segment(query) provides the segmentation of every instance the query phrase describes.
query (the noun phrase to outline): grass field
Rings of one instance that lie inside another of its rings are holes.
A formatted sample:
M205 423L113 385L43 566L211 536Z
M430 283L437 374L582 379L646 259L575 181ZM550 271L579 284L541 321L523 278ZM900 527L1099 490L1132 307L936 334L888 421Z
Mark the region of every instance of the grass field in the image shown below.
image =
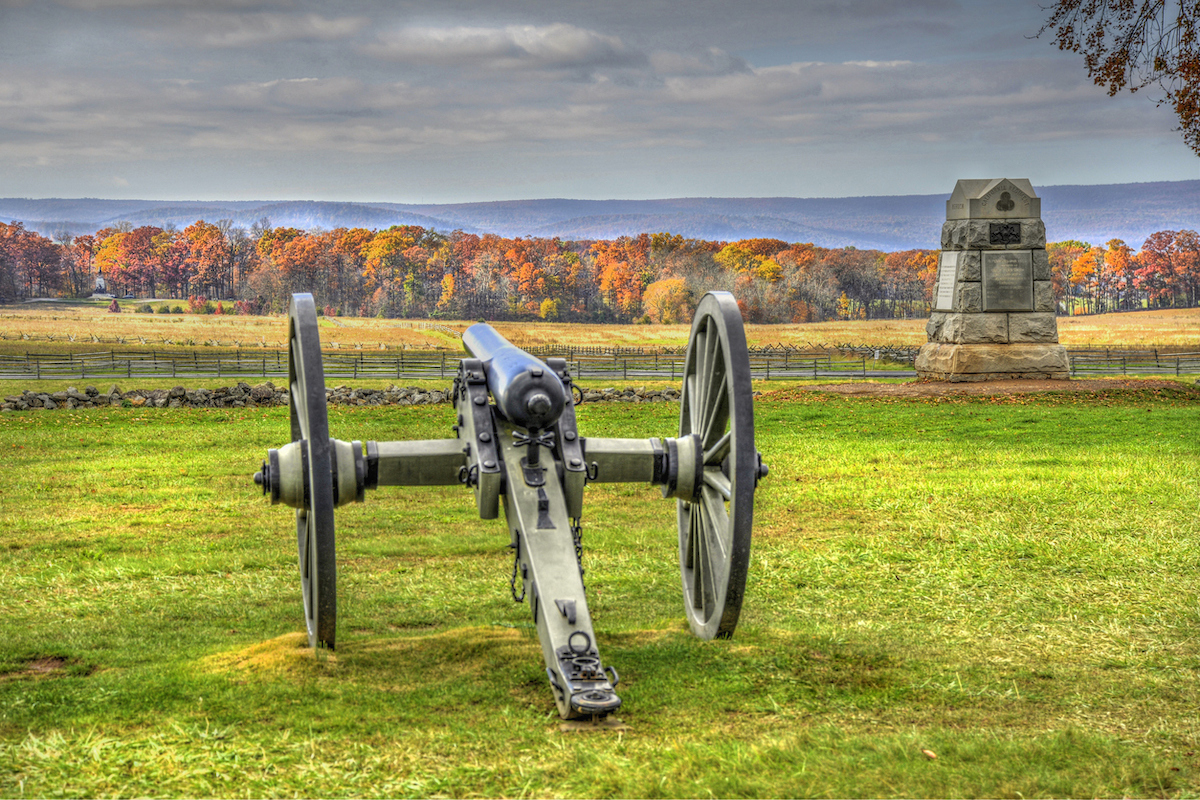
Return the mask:
M97 349L163 347L166 340L179 347L197 347L213 341L232 347L282 346L287 328L282 317L132 313L140 301L122 301L127 313L109 314L103 302L30 302L0 307L0 353L33 351L92 351ZM1200 309L1172 309L1078 317L1062 317L1058 321L1061 342L1068 347L1119 346L1195 351L1200 345ZM926 341L925 319L832 322L782 325L747 325L747 336L750 346L784 345L803 348L848 344L880 346L897 345L919 346ZM498 322L493 324L510 340L524 347L568 342L576 346L685 347L689 325L591 325L550 323ZM370 318L324 318L319 322L324 347L398 348L459 350L461 346L455 336L411 322ZM474 321L444 321L445 325L460 331ZM102 344L93 343L92 336L104 340ZM155 308L165 301L152 301ZM113 344L119 337L125 344Z
M654 487L600 484L587 489L584 564L602 654L621 672L625 732L560 733L527 606L511 603L505 525L474 519L470 494L456 488L383 490L338 513L340 647L314 657L304 646L291 511L267 505L249 479L267 449L287 439L287 409L63 411L0 415L0 446L9 466L0 495L0 616L0 796L24 796L1194 796L1200 793L1200 652L1199 397L1183 385L1174 390L944 400L852 399L784 390L757 403L758 445L772 469L758 492L754 549L742 622L730 642L697 642L683 622L671 507ZM449 407L333 408L330 429L339 438L405 439L449 436ZM584 404L579 411L583 435L638 437L673 434L677 406Z

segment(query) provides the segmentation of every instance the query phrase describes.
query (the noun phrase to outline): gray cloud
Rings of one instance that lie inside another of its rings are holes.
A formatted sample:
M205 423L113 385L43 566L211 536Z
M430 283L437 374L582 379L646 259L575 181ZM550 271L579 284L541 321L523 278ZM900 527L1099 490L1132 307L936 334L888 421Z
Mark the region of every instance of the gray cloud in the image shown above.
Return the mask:
M745 59L731 55L717 47L711 47L697 53L683 53L667 51L658 51L650 55L650 64L656 74L663 75L718 75L749 72L751 67Z
M365 48L370 55L390 60L420 64L487 66L493 68L572 69L611 66L633 66L645 63L645 55L628 47L619 38L563 23L542 26L512 25L501 28L469 27L410 27L380 36L377 42Z
M131 9L152 10L156 9L181 10L194 9L197 4L192 0L53 0L57 5L86 11L101 12L116 9ZM272 3L268 0L205 0L204 5L209 8L261 8L265 6L278 6L287 7L294 4L289 0L276 0ZM0 5L10 2L24 4L28 0L0 0Z
M949 170L1049 171L1036 182L1109 182L1112 169L1143 170L1141 180L1187 177L1194 162L1174 136L1170 115L1140 96L1110 99L1090 83L1077 60L1023 37L1041 16L1033 0L993 8L984 2L932 0L906 5L874 0L813 3L775 2L604 3L449 0L438 4L346 0L334 13L310 0L208 4L153 0L64 0L60 4L0 1L0 169L8 194L105 194L122 178L131 197L154 190L194 197L196 185L231 194L347 197L371 187L379 199L478 199L549 193L589 196L737 195L937 191ZM1105 149L1138 154L1117 163Z
M184 15L177 26L164 29L161 35L200 47L223 48L242 48L298 41L332 41L352 37L368 25L370 21L363 17L328 18L317 14L188 12Z
M141 157L148 148L172 146L221 150L253 149L301 155L335 147L351 152L407 153L414 149L449 150L459 143L554 141L652 149L666 142L711 143L734 131L746 142L798 143L863 141L878 136L945 141L967 136L986 141L1021 135L1024 139L1137 135L1141 119L1094 103L1096 90L1080 75L1074 80L1048 80L1044 63L987 64L949 72L927 64L894 63L803 63L717 75L673 76L656 83L621 84L602 78L586 84L539 82L478 81L452 88L404 83L371 84L352 78L300 78L218 85L195 81L157 81L144 84L21 79L0 81L0 106L10 132L28 134L20 152L27 155L35 140L58 160L82 137L115 143L113 156ZM0 144L0 159L18 152L9 144Z

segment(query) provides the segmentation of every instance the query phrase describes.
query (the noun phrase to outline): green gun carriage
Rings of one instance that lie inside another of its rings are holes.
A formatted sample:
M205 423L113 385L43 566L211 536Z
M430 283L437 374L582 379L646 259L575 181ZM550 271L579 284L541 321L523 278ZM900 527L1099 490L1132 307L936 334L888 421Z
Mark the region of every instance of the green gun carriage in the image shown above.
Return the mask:
M294 507L304 612L311 647L335 647L337 619L334 508L364 499L366 490L387 486L463 485L472 489L480 518L496 519L503 505L515 558L511 586L515 601L529 600L542 648L548 678L561 718L601 720L619 707L617 671L601 661L584 587L580 540L585 485L592 482L640 482L661 485L664 498L675 500L684 605L692 631L703 639L731 637L742 605L749 559L755 489L768 470L755 446L751 376L741 316L732 294L713 291L698 304L686 352L678 435L672 438L629 439L582 437L576 427L575 390L564 358L538 359L511 344L487 324L472 325L462 336L466 350L453 385L456 438L394 442L344 441L330 438L315 304L310 294L293 295L289 308L289 391L291 443L272 450L254 478L271 501Z

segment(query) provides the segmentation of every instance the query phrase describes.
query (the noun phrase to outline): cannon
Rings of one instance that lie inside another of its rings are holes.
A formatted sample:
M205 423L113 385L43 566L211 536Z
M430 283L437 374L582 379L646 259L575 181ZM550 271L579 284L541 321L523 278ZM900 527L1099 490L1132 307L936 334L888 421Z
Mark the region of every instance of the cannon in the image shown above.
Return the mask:
M310 294L293 295L288 314L288 370L291 442L271 451L254 479L271 501L294 507L304 614L311 647L335 648L337 619L334 508L364 499L366 490L387 486L464 485L472 490L480 518L496 519L503 505L514 560L509 589L517 603L529 598L554 699L562 719L601 720L621 706L618 672L600 658L583 579L581 540L584 491L588 483L639 482L660 485L664 498L675 500L684 608L693 633L704 640L732 636L743 601L750 550L754 495L758 483L768 470L755 446L751 380L741 315L733 296L723 291L703 296L695 315L685 357L678 436L669 438L631 439L581 437L576 424L575 389L564 358L539 359L511 344L488 324L474 324L462 334L466 352L453 383L454 438L398 442L346 441L330 438L315 304Z

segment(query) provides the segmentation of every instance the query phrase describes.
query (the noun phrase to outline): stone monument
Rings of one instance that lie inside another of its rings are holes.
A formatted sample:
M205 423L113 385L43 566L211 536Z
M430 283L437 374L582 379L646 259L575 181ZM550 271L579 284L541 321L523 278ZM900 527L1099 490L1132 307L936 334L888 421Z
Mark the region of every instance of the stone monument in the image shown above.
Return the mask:
M966 381L1025 378L1070 379L1067 350L1059 343L1044 224L1040 217L1040 200L1027 179L959 180L947 204L946 220L942 230L937 283L934 290L933 311L927 324L928 343L919 350L914 364L920 379Z

